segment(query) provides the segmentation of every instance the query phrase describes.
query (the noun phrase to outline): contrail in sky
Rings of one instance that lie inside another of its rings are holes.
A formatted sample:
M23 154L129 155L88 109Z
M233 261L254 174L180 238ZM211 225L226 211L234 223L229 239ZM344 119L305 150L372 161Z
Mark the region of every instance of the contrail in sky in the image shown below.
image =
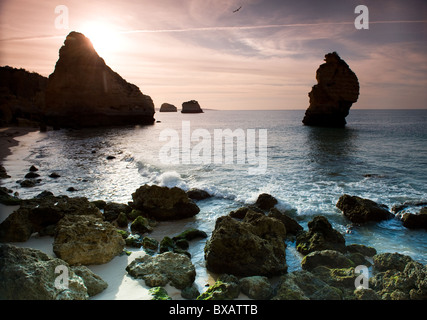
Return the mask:
M265 29L274 28L297 27L327 26L330 25L354 25L354 22L325 22L321 23L317 23L285 24L261 25L249 26L227 26L209 27L174 29L143 29L126 31L118 32L122 34L141 33L172 33L206 31L216 31L239 30L246 30ZM370 21L369 24L394 24L423 23L427 23L427 20L415 20L413 21L399 20L397 21Z
M326 26L337 25L354 25L354 22L350 22L331 22L309 23L277 24L265 25L243 26L226 26L204 27L185 28L177 29L141 29L115 32L118 34L126 34L149 33L176 33L214 31L248 30L267 29L293 27L291 28L306 27ZM50 39L63 38L65 35L39 35L41 36L21 37L17 37L0 39L0 42L15 41L27 41L45 39ZM369 21L369 24L408 24L427 23L427 20L399 20L395 21Z

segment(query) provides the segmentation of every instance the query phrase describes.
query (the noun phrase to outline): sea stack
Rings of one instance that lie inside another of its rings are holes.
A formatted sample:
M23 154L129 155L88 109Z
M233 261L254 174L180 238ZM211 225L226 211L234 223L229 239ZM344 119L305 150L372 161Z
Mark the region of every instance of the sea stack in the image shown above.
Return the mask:
M125 81L122 77L105 64L104 60L98 55L89 39L82 34L74 31L69 33L59 52L59 59L56 64L54 72L49 77L48 84L46 90L45 120L47 124L62 127L95 127L117 125L144 124L152 124L154 120L154 105L152 100L149 96L142 94L138 87Z
M316 73L316 79L318 84L314 86L309 94L310 101L310 105L305 114L303 121L304 125L313 126L338 127L343 127L347 124L345 118L349 113L350 107L358 100L359 94L359 83L357 77L344 60L342 60L336 52L325 54L325 63L320 66Z
M182 104L182 108L181 113L203 113L203 111L200 106L198 102L194 100L189 101L185 102Z
M163 103L160 108L159 112L177 112L177 107L171 104L167 103Z

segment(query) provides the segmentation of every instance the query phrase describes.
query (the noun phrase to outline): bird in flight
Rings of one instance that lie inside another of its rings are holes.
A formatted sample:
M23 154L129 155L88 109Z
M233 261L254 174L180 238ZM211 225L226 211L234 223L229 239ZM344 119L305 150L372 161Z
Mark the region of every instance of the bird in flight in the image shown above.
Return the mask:
M233 13L235 13L239 11L242 7L241 5L239 8L233 11Z

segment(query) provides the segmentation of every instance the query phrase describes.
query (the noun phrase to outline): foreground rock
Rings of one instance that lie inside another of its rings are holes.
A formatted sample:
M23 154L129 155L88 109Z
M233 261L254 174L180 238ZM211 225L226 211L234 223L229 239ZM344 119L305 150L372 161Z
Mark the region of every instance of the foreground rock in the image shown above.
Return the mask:
M146 255L133 261L126 267L126 271L134 278L141 278L145 280L145 284L151 287L163 287L170 283L170 284L178 289L183 289L191 286L195 279L196 273L195 268L188 257L184 255L171 252L166 252L153 257Z
M396 253L382 253L374 256L374 269L381 271L368 281L370 285L384 300L427 300L427 266L414 261L408 256Z
M0 187L0 203L6 205L11 206L16 205L20 205L21 201L22 200L12 195L12 190L8 189L4 187Z
M256 275L265 276L271 276L285 273L287 269L285 253L285 247L284 239L286 236L286 231L284 225L277 219L266 217L265 215L249 210L242 221L238 221L228 216L224 216L217 219L215 228L210 239L206 244L205 249L205 257L207 270L217 273L225 273L240 276L252 276Z
M154 105L150 97L142 94L138 87L125 81L122 77L108 67L94 49L90 40L80 33L74 31L69 33L59 52L59 59L56 64L54 72L50 75L46 90L46 104L44 108L45 119L48 125L63 127L93 127L115 125L144 124L153 124Z
M79 267L79 269L73 269L63 260L56 258L52 258L38 250L27 248L21 248L10 245L0 245L0 299L27 300L84 300L104 290L108 286L104 281L85 267ZM68 288L65 287L63 282L56 281L57 277L64 272L62 268L60 272L56 272L57 266L68 269Z
M332 228L332 226L326 218L322 216L316 216L313 220L308 223L309 230L305 232L301 232L297 237L296 242L296 247L299 252L305 255L315 251L328 250L335 250L344 253L346 252L345 239L339 232Z
M132 194L133 204L134 208L143 212L147 215L157 220L177 220L192 217L200 211L199 207L194 203L182 189L175 187L172 188L155 186L143 185Z
M177 112L177 107L171 104L167 103L163 103L160 108L159 112Z
M197 300L232 300L237 298L240 293L240 289L239 282L238 278L232 275L222 274L213 285L209 286L207 290L197 297Z
M325 55L325 63L318 68L316 75L317 85L313 86L312 90L309 94L310 101L310 105L305 114L303 121L304 125L315 126L342 127L346 125L346 118L353 103L357 102L359 95L359 83L357 77L344 60L342 60L336 52Z
M125 242L121 235L117 232L115 227L109 223L101 219L90 216L67 216L58 223L53 245L53 251L58 257L66 261L71 265L81 265L103 264L108 262L124 250Z
M270 299L273 295L273 288L269 281L267 277L257 276L253 276L251 277L247 277L243 278L239 281L241 292L248 296L250 298L256 300L266 300Z
M423 207L418 214L408 213L403 214L402 219L403 226L410 229L426 229L427 231L427 207Z
M275 208L272 208L268 214L268 218L269 217L275 218L281 221L284 225L285 226L287 235L297 235L301 232L303 231L303 227L294 219L287 215L286 212L282 212Z
M303 270L301 271L297 271L281 276L276 295L273 298L273 300L342 300L342 292L338 289L329 285L308 271Z
M182 108L181 113L203 113L203 111L200 106L198 102L194 100L189 101L185 102L182 104Z
M20 201L21 206L4 220L0 225L0 242L24 242L28 240L33 233L37 232L50 235L54 235L50 230L54 230L55 226L63 217L71 215L76 216L90 215L98 218L102 218L102 214L97 207L88 201L87 198L82 197L70 198L66 196L56 197L47 192L45 197L44 193L33 199Z
M380 221L388 219L392 217L392 214L387 210L385 206L377 204L377 203L371 200L345 194L339 198L336 207L340 209L347 218L351 221L355 223L363 223L371 221Z
M304 257L301 263L302 269L310 271L319 266L324 266L330 268L344 268L355 267L355 264L343 254L337 251L331 250L324 250L320 251L315 251L310 253Z

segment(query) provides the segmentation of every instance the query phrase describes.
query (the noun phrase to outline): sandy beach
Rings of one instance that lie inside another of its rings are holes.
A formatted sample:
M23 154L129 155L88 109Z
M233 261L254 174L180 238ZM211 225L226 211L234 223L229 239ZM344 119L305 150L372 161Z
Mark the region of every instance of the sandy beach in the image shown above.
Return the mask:
M15 139L14 138L28 134L30 132L38 131L38 128L26 127L4 127L0 129L0 166L6 157L11 154L10 148L18 145L20 143Z

